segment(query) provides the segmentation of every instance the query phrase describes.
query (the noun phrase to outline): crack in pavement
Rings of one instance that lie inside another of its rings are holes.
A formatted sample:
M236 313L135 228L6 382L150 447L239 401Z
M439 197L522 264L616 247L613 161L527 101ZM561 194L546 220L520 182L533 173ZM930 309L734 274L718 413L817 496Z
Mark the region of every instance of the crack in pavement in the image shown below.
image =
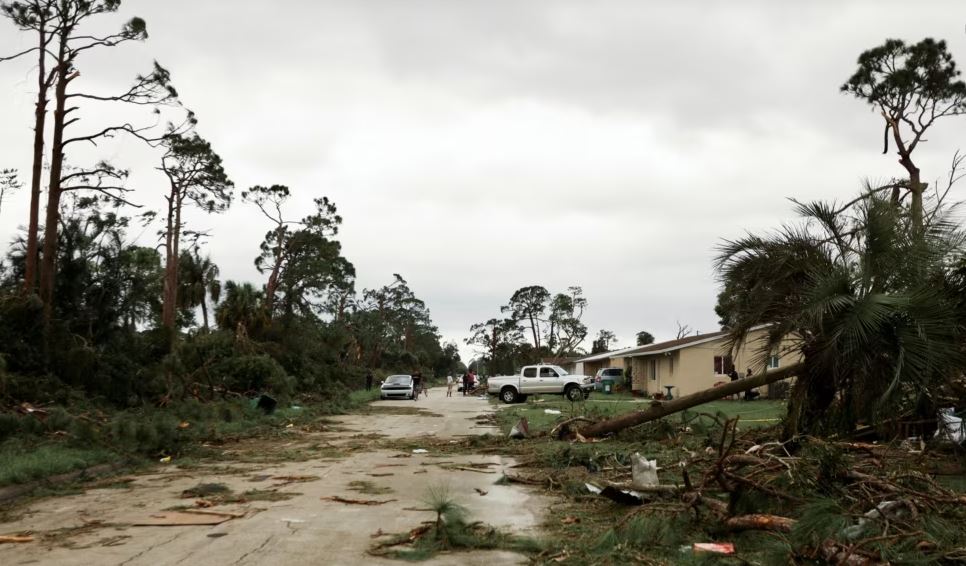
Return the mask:
M181 536L182 533L176 533L175 536L168 540L155 544L151 545L147 548L124 561L118 564L118 566L124 566L130 563L158 547L163 546L170 543L174 541Z
M241 564L242 561L250 555L255 554L261 551L271 541L272 541L275 535L269 535L258 547L252 550L245 553L239 558L232 563L235 564Z

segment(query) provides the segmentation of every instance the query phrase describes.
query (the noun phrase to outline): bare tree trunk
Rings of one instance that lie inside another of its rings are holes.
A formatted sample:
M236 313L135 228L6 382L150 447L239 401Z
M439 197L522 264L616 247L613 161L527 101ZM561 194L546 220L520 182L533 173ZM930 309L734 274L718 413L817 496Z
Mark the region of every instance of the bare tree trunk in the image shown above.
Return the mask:
M530 313L529 318L532 332L534 340L534 348L539 356L540 344L539 337L536 322L534 316Z
M275 261L267 283L264 303L264 307L271 320L274 307L274 301L277 290L281 267L284 260L283 255L283 249L285 229L281 224L277 230L276 246L274 251Z
M168 200L168 210L165 239L166 257L164 291L162 315L162 325L170 331L174 331L176 324L179 259L179 246L181 223L181 211L182 203L178 188L172 184L171 190Z
M49 326L53 313L53 301L58 239L58 227L60 216L59 206L62 193L62 177L64 157L64 133L67 110L67 86L73 77L69 75L71 63L67 56L68 31L65 27L60 36L60 43L58 56L57 81L55 92L56 108L54 114L51 166L45 222L44 242L40 276L40 296L43 303L45 326Z
M38 89L35 113L35 129L31 184L31 195L28 224L24 285L25 293L30 294L34 292L37 286L39 227L39 215L44 153L44 140L48 100L47 95L51 83L48 77L46 64L47 50L46 19L41 19L39 27Z
M795 376L802 372L804 368L804 364L796 364L786 368L731 382L719 386L665 402L657 402L644 411L637 411L620 416L585 427L579 430L582 435L588 437L597 437L613 433L642 424L712 401L759 387Z

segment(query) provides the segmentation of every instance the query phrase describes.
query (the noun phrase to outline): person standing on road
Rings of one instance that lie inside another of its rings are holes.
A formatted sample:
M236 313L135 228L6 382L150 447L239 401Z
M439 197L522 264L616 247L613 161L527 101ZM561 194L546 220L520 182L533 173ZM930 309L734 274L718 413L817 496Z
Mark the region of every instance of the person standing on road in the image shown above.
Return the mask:
M469 370L464 374L462 379L463 383L463 391L462 389L463 396L466 396L470 385L471 375Z
M413 391L413 400L416 401L419 397L422 390L422 376L419 370L415 370L412 375Z
M448 397L452 397L452 391L454 383L454 378L452 375L448 375L447 378L447 392L446 396Z
M371 391L373 384L374 379L373 374L371 370L367 370L366 377L365 376L366 391Z

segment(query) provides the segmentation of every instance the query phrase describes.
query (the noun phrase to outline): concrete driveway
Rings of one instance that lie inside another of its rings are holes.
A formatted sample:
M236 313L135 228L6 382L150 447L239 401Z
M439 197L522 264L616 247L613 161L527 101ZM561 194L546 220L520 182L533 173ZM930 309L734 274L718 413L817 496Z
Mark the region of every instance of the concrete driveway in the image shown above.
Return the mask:
M511 461L499 456L443 453L442 448L463 436L481 434L494 429L477 423L477 417L493 410L485 400L463 396L445 397L445 389L432 389L427 399L373 403L370 414L342 416L327 424L322 432L290 430L281 439L247 441L220 447L220 458L182 466L176 462L153 472L129 477L119 484L89 489L79 494L38 500L15 512L15 520L0 524L0 534L32 532L36 543L0 545L0 565L48 564L88 566L115 565L252 565L391 564L395 562L368 555L366 550L385 533L406 532L435 517L421 501L429 485L445 485L470 512L470 518L519 533L533 535L549 502L515 485L493 485ZM215 526L133 526L169 508L195 505L196 498L184 498L181 493L202 483L222 483L236 494L253 494L250 501L221 504L209 510L237 513L237 517ZM443 555L425 564L514 564L526 561L522 556L501 552L475 552ZM379 505L358 505L323 499L334 496L351 499L387 501ZM350 482L369 482L369 494L351 490ZM427 453L412 453L415 448L425 445Z

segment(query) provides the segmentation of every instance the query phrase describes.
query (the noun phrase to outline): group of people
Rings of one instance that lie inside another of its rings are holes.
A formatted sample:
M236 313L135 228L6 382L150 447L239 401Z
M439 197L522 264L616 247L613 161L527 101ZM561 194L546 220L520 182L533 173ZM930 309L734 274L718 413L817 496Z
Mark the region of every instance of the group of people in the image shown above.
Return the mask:
M462 391L464 397L470 393L478 381L475 371L469 370L462 375L462 385L463 383ZM453 387L457 380L453 375L447 375L447 397L452 397L452 393Z
M760 396L759 392L755 390L747 390L744 395L745 400L753 400ZM742 378L733 366L729 373L730 381L735 382ZM753 373L752 369L748 368L745 377L749 378L752 377ZM735 398L739 396L735 396L731 398Z

